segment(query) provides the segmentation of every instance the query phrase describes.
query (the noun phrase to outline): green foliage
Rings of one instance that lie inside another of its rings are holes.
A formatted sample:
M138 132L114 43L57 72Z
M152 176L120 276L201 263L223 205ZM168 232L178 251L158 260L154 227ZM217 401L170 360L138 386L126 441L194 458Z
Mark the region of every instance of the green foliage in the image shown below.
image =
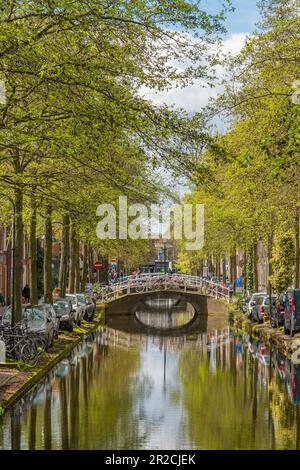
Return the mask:
M210 61L215 63L216 57L211 57L208 48L224 31L224 15L231 2L224 0L219 12L208 14L199 3L190 0L156 1L141 0L106 2L101 0L45 2L41 0L0 0L0 77L6 85L6 103L0 105L0 170L2 219L11 221L12 205L21 192L17 213L20 229L31 219L33 199L37 212L37 236L44 235L45 207L49 205L58 225L67 212L76 228L76 238L89 243L104 255L114 255L127 260L129 268L144 262L150 245L141 240L126 243L99 241L95 233L97 206L103 202L116 204L120 195L127 195L130 202L157 202L164 191L156 172L157 168L166 166L176 174L189 173L194 168L195 152L207 139L201 128L199 116L192 117L183 111L155 105L142 96L141 89L160 91L185 86L197 77L211 83ZM41 253L38 252L38 291L42 292ZM19 262L14 277L21 283L22 267ZM191 63L185 67L171 66L172 62ZM53 226L53 235L61 236L61 230Z
M5 411L2 405L0 403L0 418L4 415Z
M284 291L291 285L293 278L293 269L295 262L295 251L293 231L289 230L285 230L283 226L282 231L279 231L276 235L275 242L272 255L272 261L274 272L272 279L274 287L277 293L280 293Z
M198 161L197 175L202 174L202 179L196 177L196 188L188 198L194 204L201 202L205 205L205 248L198 256L198 261L213 256L216 260L232 253L235 248L244 252L260 238L264 246L271 252L275 232L285 223L295 228L295 219L299 209L300 178L299 153L299 128L300 106L293 103L294 82L299 79L299 64L294 59L300 52L300 16L294 13L290 3L286 0L267 0L262 2L262 27L250 37L241 53L233 59L226 58L224 62L230 77L224 84L226 90L208 108L208 113L218 113L228 119L228 114L232 118L230 127L223 136L216 135L207 146L202 159ZM251 254L248 258L247 275L247 288L252 291L254 283L254 261ZM181 257L187 266L194 255L182 251ZM285 276L284 285L290 280L292 264L286 273L278 274L279 277Z
M233 308L238 310L242 310L244 299L244 295L241 293L237 294L235 294L232 298L232 304Z

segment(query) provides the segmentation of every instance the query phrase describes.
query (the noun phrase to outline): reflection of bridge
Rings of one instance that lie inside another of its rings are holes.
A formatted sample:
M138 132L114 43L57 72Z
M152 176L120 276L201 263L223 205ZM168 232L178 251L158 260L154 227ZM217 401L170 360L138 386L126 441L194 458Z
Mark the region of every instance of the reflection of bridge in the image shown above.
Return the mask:
M190 292L218 299L223 299L229 302L231 295L231 290L219 283L215 283L197 276L173 274L172 275L166 274L148 273L146 274L142 274L135 278L125 278L114 284L103 288L101 292L101 298L104 303L109 303L115 301L121 297L128 296L132 294L146 294L156 292L187 293Z
M228 327L220 329L215 329L210 332L196 332L192 335L168 336L157 335L153 337L131 333L118 329L114 329L106 326L100 328L100 342L105 345L123 347L127 350L132 347L137 347L142 344L148 344L150 340L154 344L158 344L161 350L165 347L171 351L180 351L189 348L193 350L201 350L205 352L224 347L227 348L233 340L234 336Z
M113 328L133 333L141 334L145 333L155 335L159 334L174 336L182 334L188 334L207 331L209 324L214 325L214 323L227 322L227 303L199 293L200 292L173 292L168 290L157 292L133 293L117 298L113 301L106 304L105 315L106 324ZM188 323L179 325L174 329L174 325L166 325L163 329L158 326L159 318L152 324L146 324L142 322L141 315L149 314L155 317L164 313L167 315L173 312L188 312Z

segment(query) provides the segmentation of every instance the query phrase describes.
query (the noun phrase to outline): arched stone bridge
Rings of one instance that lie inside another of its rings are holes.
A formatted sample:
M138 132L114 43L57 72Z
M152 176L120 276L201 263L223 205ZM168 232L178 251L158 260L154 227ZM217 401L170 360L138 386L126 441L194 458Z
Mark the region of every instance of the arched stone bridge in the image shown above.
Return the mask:
M133 294L147 295L156 292L168 292L177 293L181 295L188 293L197 293L195 294L224 300L229 302L231 297L232 291L228 288L222 285L197 276L173 274L172 275L166 274L149 273L142 274L135 278L127 277L116 283L101 289L100 296L101 301L106 304L113 302L122 297L127 297Z
M121 285L115 290L110 291L105 303L105 309L106 323L112 327L133 333L163 334L169 336L181 334L187 334L203 332L207 331L208 322L213 322L217 315L219 317L227 318L227 306L230 293L220 286L218 291L216 291L216 285L206 285L204 281L199 278L187 279L187 277L179 276L175 277L176 281L181 284L174 287L171 283L170 276L155 276L158 283L154 289L147 285L149 279L143 279L144 286L138 285L140 278L131 281L128 286ZM175 311L184 312L190 307L193 313L190 321L182 326L168 328L168 325L161 329L146 324L139 319L139 315L159 312L160 307L167 314ZM153 276L151 280L153 283Z

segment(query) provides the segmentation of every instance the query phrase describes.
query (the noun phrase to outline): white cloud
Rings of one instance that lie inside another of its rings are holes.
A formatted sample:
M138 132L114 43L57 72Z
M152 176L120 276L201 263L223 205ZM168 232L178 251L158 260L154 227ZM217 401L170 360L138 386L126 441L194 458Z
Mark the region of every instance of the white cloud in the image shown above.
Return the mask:
M215 97L220 93L221 89L220 85L216 84L216 86L212 88L208 86L204 86L202 82L198 82L183 89L175 88L166 92L155 92L152 90L143 89L142 92L143 96L147 99L151 99L155 104L160 105L165 104L169 106L173 106L185 109L187 112L192 113L199 112L202 108L208 104L209 99ZM244 45L248 35L245 33L236 33L231 35L223 41L222 52L226 54L236 55L240 52ZM221 79L224 74L224 70L221 66L216 69L218 78Z

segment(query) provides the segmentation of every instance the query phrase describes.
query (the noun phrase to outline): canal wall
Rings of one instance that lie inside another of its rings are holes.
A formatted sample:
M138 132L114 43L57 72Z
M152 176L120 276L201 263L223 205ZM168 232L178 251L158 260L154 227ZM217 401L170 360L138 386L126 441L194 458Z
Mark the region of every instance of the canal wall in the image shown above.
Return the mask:
M41 358L38 366L34 367L27 366L24 364L8 362L0 366L0 415L20 399L46 376L61 360L70 355L73 349L82 342L84 337L90 334L102 325L104 316L104 307L98 304L98 313L94 321L90 323L86 322L82 322L81 328L75 328L73 333L66 332L59 335L59 339L54 342L54 346L49 351L44 353Z
M239 332L244 332L277 349L281 353L290 359L296 354L300 346L300 334L296 334L294 337L290 337L284 334L283 327L275 329L270 326L270 321L263 324L252 323L240 310L233 310L230 305L229 310L229 314L235 330Z

